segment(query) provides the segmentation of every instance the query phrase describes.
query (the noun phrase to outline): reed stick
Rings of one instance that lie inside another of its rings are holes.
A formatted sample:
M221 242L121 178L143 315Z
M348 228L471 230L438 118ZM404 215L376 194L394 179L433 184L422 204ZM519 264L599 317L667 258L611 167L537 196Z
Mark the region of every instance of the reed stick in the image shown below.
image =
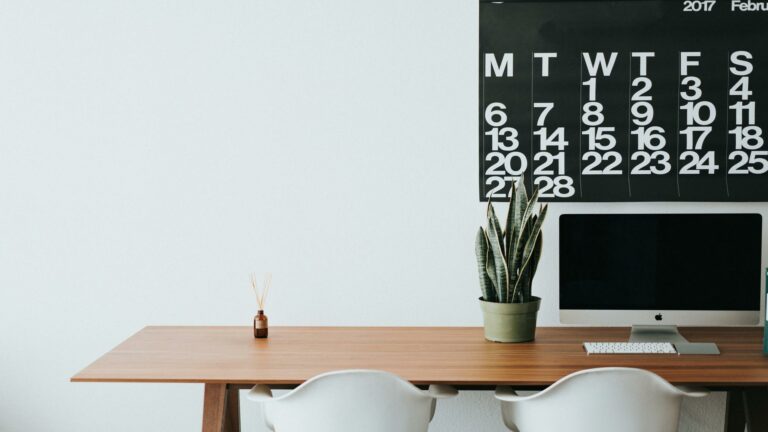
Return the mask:
M250 273L250 283L256 297L257 303L260 310L264 310L264 306L271 286L272 278L272 274L268 272L265 276L264 281L264 291L259 291L257 277L255 273Z

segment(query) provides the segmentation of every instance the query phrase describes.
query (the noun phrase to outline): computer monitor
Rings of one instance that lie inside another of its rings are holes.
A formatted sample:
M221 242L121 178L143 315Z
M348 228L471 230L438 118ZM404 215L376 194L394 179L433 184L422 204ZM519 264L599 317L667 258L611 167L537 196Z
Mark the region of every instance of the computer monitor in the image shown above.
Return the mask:
M684 325L703 326L752 325L760 322L762 218L760 214L563 214L559 221L559 283L560 321L566 324L607 325Z

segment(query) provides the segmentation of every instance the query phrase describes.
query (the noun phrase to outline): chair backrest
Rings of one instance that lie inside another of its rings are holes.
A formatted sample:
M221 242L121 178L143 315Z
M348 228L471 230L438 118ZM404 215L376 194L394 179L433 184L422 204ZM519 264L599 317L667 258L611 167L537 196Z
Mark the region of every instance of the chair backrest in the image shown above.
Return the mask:
M430 395L395 375L383 371L361 370L352 370L327 373L312 378L288 394L264 403L265 420L270 427L278 432L389 432L393 431L406 432L426 432L433 413L435 401Z
M573 432L649 432L677 432L681 401L684 396L705 396L706 392L685 393L657 375L645 370L628 368L600 368L581 371L565 377L543 391L528 397L496 395L502 400L502 412L505 424L513 431L534 432L568 431Z

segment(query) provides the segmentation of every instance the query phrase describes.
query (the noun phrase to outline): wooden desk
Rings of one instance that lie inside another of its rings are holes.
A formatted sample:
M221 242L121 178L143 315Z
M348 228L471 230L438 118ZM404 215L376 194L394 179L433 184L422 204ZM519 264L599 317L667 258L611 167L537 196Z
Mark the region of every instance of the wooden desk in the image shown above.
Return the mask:
M461 389L491 389L501 384L524 388L542 388L575 371L595 367L618 366L643 368L654 372L674 384L702 385L712 389L729 391L727 430L743 432L749 414L768 412L768 359L762 355L762 328L682 328L681 333L692 342L716 342L722 354L718 356L624 355L587 356L580 345L585 341L626 341L629 335L629 328L538 328L536 342L520 344L501 344L484 341L481 328L428 327L271 327L269 339L254 340L251 327L146 327L71 378L72 382L138 382L205 383L203 432L239 432L239 409L238 390L259 383L279 387L293 387L318 374L333 370L361 368L390 371L418 385L437 383L451 384ZM754 416L750 430L768 430L766 415Z

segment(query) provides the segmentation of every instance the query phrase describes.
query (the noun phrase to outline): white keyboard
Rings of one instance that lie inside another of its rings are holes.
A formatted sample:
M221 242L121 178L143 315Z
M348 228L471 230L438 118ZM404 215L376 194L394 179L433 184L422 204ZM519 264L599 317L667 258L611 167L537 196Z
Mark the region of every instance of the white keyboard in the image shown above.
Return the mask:
M585 342L583 345L588 355L593 354L678 354L672 343L664 342Z

